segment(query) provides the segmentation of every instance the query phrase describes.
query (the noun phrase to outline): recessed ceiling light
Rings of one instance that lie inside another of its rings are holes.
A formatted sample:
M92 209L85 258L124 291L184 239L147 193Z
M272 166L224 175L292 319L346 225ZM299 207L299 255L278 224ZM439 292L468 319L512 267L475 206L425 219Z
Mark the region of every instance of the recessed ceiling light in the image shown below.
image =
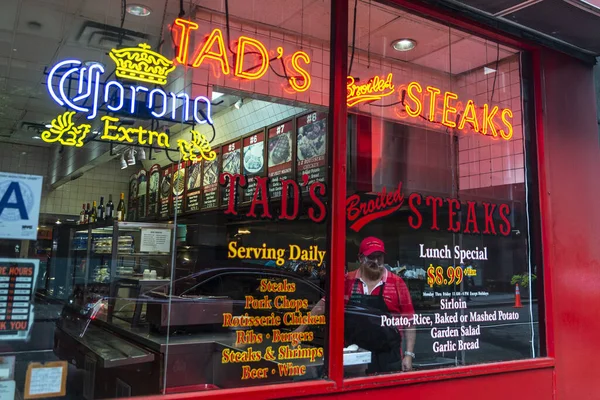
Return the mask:
M144 17L149 16L152 12L150 8L143 5L137 4L130 4L132 5L128 5L126 9L129 14L136 16Z
M403 39L398 39L392 42L392 47L397 51L401 51L401 52L413 50L416 46L416 41L412 39L406 38L401 38Z
M223 96L225 94L220 92L214 91L213 90L211 97L211 101L214 101L219 98Z
M52 128L52 124L45 124L45 127L48 128Z
M33 136L32 139L35 139L38 140L42 138L39 136Z

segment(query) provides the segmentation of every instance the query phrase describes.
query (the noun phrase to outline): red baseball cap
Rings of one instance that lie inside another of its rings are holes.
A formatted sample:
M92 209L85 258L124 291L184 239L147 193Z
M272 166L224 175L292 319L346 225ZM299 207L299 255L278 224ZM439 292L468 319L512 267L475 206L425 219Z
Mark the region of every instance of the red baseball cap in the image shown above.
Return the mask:
M379 239L375 237L368 237L363 239L360 245L359 250L359 254L367 256L375 252L381 252L385 253L384 243Z

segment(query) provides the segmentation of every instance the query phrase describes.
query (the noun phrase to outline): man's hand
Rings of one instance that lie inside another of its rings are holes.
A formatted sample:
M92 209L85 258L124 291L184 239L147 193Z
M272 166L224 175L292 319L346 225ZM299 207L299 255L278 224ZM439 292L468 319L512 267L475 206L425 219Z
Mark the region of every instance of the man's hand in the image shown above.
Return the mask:
M412 361L413 361L412 357L407 355L408 356L404 356L402 363L402 371L406 372L412 370Z

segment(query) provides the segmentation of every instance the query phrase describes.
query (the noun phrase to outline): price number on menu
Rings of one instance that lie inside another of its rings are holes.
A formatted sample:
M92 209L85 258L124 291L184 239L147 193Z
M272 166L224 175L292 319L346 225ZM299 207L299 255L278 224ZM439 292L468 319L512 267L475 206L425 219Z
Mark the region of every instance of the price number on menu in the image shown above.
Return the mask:
M252 135L254 136L251 136L249 140L250 144L254 144L258 142L258 140L257 135Z
M317 113L312 113L307 116L307 124L309 124L317 121Z
M460 266L450 266L445 269L440 266L434 267L432 264L427 270L427 284L431 287L435 286L448 285L458 285L462 282L465 275L471 275L472 270L468 267L468 271L463 271L463 268Z

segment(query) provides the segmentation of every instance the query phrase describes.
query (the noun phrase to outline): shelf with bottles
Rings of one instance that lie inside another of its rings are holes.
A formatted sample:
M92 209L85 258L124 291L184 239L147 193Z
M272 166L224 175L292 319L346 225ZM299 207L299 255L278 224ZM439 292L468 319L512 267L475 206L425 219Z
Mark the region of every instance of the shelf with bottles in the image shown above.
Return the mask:
M79 214L80 217L77 225L82 226L87 226L100 223L100 226L105 226L107 223L110 224L114 221L125 221L125 210L124 193L121 193L119 202L116 209L112 200L112 194L110 194L107 204L104 206L104 196L100 197L100 201L98 205L95 200L91 203L83 203L82 208Z

